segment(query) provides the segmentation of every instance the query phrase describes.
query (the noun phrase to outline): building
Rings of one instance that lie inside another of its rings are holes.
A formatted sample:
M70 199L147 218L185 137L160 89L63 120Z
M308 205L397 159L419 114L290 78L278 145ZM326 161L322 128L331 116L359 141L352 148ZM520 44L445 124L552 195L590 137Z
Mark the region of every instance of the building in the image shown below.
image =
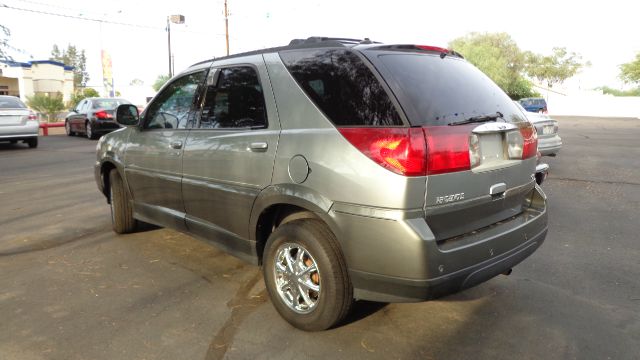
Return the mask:
M10 95L20 97L21 100L26 101L28 97L38 94L46 94L53 95L59 92L63 97L63 101L69 101L74 91L74 81L73 66L67 66L60 62L49 60L39 60L26 62L0 61L0 95Z

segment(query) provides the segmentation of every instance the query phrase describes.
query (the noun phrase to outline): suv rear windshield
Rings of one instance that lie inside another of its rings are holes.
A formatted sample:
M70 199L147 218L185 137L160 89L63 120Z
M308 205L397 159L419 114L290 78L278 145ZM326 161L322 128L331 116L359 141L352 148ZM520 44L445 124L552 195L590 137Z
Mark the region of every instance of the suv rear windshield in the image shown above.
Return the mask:
M381 84L371 71L358 56L351 51L343 49L315 49L311 50L280 51L280 56L288 70L307 95L326 116L337 126L401 126L403 123L398 113Z
M478 116L501 113L507 122L521 122L525 120L519 109L514 105L512 101L498 86L479 70L464 60L456 57L449 56L442 58L438 55L398 52L365 51L366 55L374 62L389 84L407 113L412 126L424 126L445 125Z
M25 109L26 107L19 98L9 97L0 97L0 108L9 109Z

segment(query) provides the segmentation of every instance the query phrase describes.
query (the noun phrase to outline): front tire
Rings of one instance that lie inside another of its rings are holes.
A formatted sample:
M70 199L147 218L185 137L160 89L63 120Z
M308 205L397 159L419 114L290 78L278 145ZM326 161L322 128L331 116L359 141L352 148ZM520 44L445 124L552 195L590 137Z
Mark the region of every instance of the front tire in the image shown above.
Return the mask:
M266 244L263 259L263 273L266 286L273 304L282 317L295 327L307 331L318 331L333 327L347 315L353 302L353 289L348 275L346 263L341 253L336 237L325 224L315 219L299 219L281 225L271 234Z
M114 231L119 234L131 233L135 230L137 223L133 216L132 206L127 194L121 177L117 170L114 169L109 172L109 180L110 202L112 225Z
M65 131L67 136L73 136L76 134L71 130L71 126L68 120L67 122L66 120L65 125Z

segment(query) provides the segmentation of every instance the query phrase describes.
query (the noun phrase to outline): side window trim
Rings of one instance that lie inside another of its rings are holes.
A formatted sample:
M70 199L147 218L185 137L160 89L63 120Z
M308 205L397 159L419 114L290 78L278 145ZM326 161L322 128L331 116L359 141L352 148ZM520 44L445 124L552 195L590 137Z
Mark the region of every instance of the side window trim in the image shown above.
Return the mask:
M150 121L149 115L149 111L159 99L159 95L163 93L167 88L177 81L187 76L202 72L204 73L203 79L203 83L199 84L195 92L193 101L190 108L188 117L198 111L198 104L204 96L203 84L206 80L209 69L207 68L201 68L181 74L181 76L170 79L159 91L154 97L150 103L146 106L138 128L142 131L166 131L166 128L152 129L146 128L148 121ZM173 131L182 130L189 130L194 127L189 127L187 122L187 126L183 128L178 128L172 129Z
M197 113L197 119L191 130L198 131L203 130L212 131L210 130L219 131L233 132L241 131L264 130L269 128L269 121L267 111L267 100L264 94L264 86L261 79L259 69L255 64L243 62L230 64L218 65L214 62L209 69L201 94L199 101L195 110ZM265 122L264 126L256 127L240 127L206 128L201 128L201 121L204 104L206 100L206 94L209 83L215 84L216 89L217 88L222 70L230 68L237 68L241 67L249 67L253 69L256 75L258 83L262 91L262 97L264 104L265 118Z

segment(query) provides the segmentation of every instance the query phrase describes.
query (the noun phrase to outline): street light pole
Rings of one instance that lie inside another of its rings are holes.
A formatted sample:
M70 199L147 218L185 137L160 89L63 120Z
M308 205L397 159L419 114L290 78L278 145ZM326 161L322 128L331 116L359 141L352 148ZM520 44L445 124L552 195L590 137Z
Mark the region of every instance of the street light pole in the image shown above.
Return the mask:
M171 16L167 16L167 26L168 46L168 50L169 70L169 74L168 72L170 79L173 75L173 70L172 59L171 44L170 27L170 23L180 24L184 24L185 18L183 15L169 15Z
M167 16L167 26L168 46L168 52L169 68L169 72L168 73L170 79L172 76L172 64L171 49L171 45L170 26L170 18L171 17Z
M225 26L226 46L226 54L228 57L229 53L229 40L228 21L228 13L227 0L225 0L224 2L224 6Z

